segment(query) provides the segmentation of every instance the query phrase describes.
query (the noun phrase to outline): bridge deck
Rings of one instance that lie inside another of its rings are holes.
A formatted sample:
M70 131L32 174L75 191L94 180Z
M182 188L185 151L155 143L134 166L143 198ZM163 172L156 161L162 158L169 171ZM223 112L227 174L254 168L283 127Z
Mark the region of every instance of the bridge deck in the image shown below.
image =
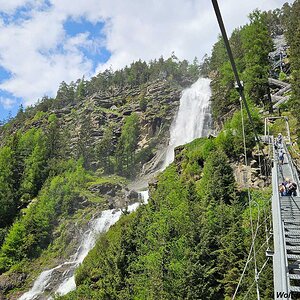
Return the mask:
M299 185L299 179L291 158L285 145L284 144L285 159L283 165L279 164L277 156L278 154L274 149L274 166L272 171L273 187L272 207L273 221L274 245L274 253L273 262L275 297L277 300L277 293L284 293L293 295L300 292L300 208ZM297 184L298 189L297 190L298 196L280 196L278 188L280 183L284 182L287 177Z

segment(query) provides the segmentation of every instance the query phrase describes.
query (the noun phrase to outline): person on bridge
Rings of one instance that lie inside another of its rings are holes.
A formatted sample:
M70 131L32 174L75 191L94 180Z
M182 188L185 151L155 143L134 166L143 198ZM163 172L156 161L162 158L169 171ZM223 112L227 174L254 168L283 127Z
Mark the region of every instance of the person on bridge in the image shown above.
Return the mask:
M290 182L286 187L287 190L286 193L287 196L297 196L297 184L294 182Z
M278 142L277 138L275 138L274 143L274 147L277 152L278 149Z
M281 133L280 134L279 132L278 137L277 139L279 144L282 144L283 140L283 137Z
M279 160L282 165L284 164L284 156L285 154L281 148L279 151L279 152L278 156Z
M281 183L285 186L286 190L287 188L291 183L291 179L287 177L286 177L283 183Z
M280 196L286 196L286 188L283 182L279 187L279 190Z

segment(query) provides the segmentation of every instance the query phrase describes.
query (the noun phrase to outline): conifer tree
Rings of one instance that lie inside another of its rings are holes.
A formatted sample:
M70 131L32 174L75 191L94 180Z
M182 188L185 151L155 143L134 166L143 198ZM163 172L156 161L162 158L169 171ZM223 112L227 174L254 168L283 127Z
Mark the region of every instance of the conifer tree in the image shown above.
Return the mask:
M245 90L249 97L255 104L260 104L262 100L266 108L271 110L271 100L268 82L270 67L268 59L268 55L273 49L273 43L268 31L266 13L263 13L258 10L256 10L250 14L250 24L244 27L242 33L242 39L245 56L244 55L245 63L244 79L245 83Z
M300 107L300 21L299 17L300 13L300 1L296 0L289 11L288 7L285 7L286 12L288 17L285 18L286 22L286 35L288 42L290 46L290 53L291 75L292 91L291 104L291 108L293 113L297 120L297 128L298 142L300 145L300 113L299 115Z

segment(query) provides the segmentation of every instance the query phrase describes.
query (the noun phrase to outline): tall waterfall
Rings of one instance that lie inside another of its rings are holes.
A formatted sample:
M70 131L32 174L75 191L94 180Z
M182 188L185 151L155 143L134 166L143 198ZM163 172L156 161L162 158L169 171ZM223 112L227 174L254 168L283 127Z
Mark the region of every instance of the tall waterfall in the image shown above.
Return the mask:
M192 141L193 139L207 135L209 130L211 121L209 103L211 94L210 85L210 80L205 78L201 78L189 88L183 91L178 112L171 126L169 144L163 166L163 169L174 160L174 149L178 146Z
M51 299L56 294L63 295L76 288L74 274L76 268L84 259L95 243L97 235L108 230L110 226L117 222L121 215L121 210L110 210L103 211L100 217L90 222L89 229L83 234L81 244L76 253L67 261L51 269L45 271L41 273L34 283L33 287L26 293L21 296L20 300L47 299ZM198 137L206 136L210 129L211 118L210 116L209 101L211 93L210 90L210 80L201 78L189 88L184 90L180 102L179 109L170 129L170 139L163 165L163 169L174 160L174 147L187 143ZM141 202L146 204L148 201L148 190L139 192ZM134 203L128 207L128 211L134 211L139 205L139 203ZM56 279L52 279L55 275Z

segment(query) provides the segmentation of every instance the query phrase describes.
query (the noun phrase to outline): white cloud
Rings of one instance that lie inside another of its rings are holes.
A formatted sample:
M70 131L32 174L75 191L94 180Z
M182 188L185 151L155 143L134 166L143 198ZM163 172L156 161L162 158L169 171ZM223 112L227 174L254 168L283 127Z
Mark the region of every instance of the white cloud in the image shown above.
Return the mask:
M88 44L87 36L82 34L74 37L67 37L63 28L63 22L67 16L58 13L53 9L46 11L39 11L34 13L32 19L24 21L20 24L3 25L0 29L0 64L13 74L11 78L0 84L0 88L24 99L25 104L32 104L39 98L46 94L54 95L60 82L64 80L67 82L82 77L83 74L89 74L92 69L91 62L87 61L79 48Z
M0 104L7 110L12 108L16 102L14 99L0 97Z
M93 63L85 57L82 48L93 50L104 46L111 52L111 56L107 63L98 65L97 70L102 70L111 65L115 68L120 68L140 58L147 61L162 56L168 57L174 51L179 58L192 60L196 56L201 59L205 53L209 53L212 45L216 41L219 31L215 15L210 1L204 0L132 0L128 1L120 0L50 0L51 6L47 7L43 0L0 0L0 8L3 12L12 14L19 8L25 6L30 8L30 18L19 20L14 20L8 23L0 22L0 65L11 73L12 77L0 84L0 88L11 93L16 97L22 97L26 104L31 104L46 94L54 96L60 81L69 81L94 74ZM250 1L224 0L219 1L225 24L229 33L236 27L245 23L250 12L257 7L263 10L279 7L286 1L282 0L254 0ZM92 39L86 32L72 37L67 36L63 26L64 22L70 18L76 20L85 19L93 23L101 21L105 22L104 30L106 35L106 39Z
M192 60L195 56L202 58L205 53L210 53L212 45L216 40L219 33L217 22L211 1L202 0L198 1L191 0L139 1L130 1L131 5L124 1L120 1L108 2L107 8L104 12L106 18L110 18L110 23L107 32L107 47L113 54L110 60L103 66L99 65L99 70L112 65L116 67L122 67L125 63L129 63L133 60L140 58L148 60L162 55L169 56L173 50L180 59L186 58ZM229 33L236 27L247 23L247 16L253 9L258 8L264 10L279 7L286 1L274 0L263 1L259 0L245 1L229 0L219 1L225 24Z
M42 0L0 0L0 5L1 11L7 14L13 14L17 9L22 7L22 8L26 7L28 9L35 9L42 6L44 1Z

